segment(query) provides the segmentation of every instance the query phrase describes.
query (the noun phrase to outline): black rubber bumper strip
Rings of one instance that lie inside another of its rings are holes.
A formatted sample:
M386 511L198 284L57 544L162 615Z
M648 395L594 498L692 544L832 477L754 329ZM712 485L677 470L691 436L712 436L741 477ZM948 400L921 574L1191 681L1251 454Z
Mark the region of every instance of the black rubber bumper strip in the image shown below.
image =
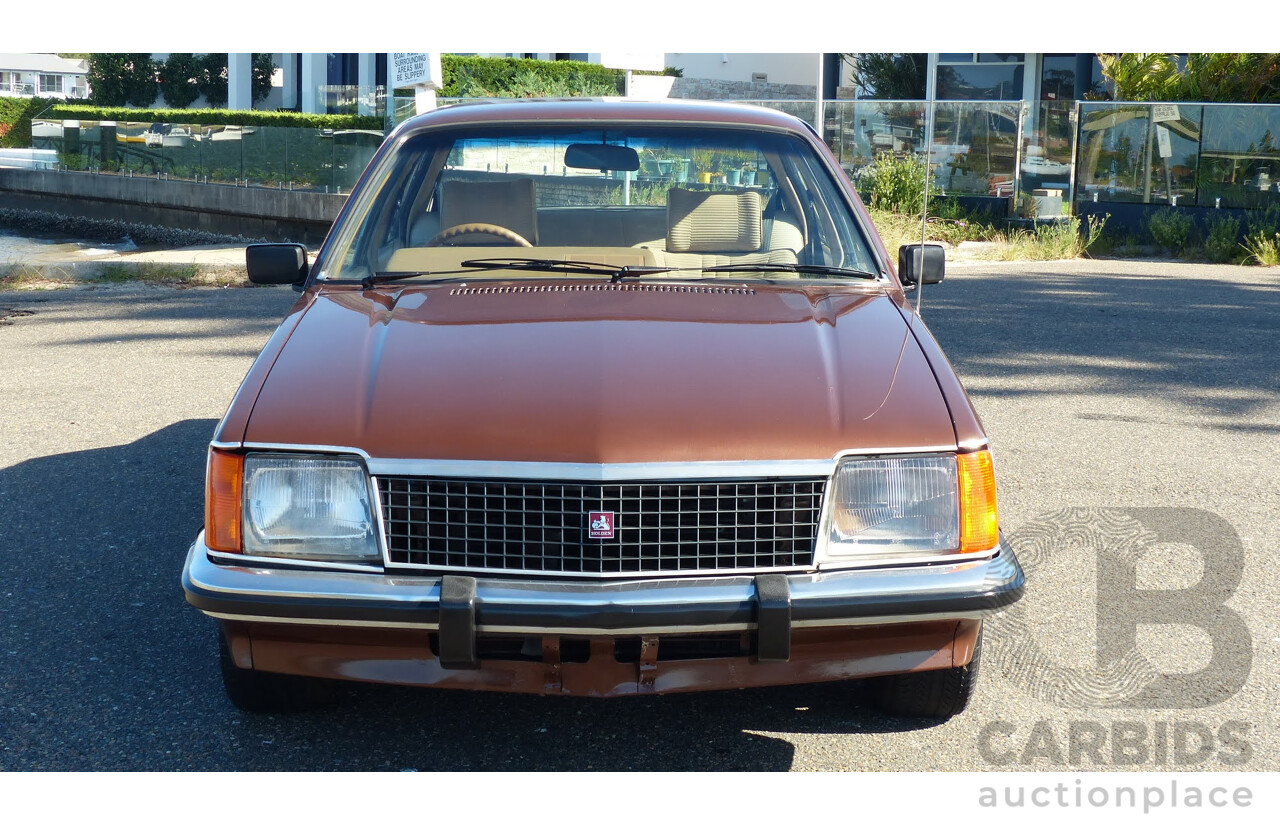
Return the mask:
M778 574L756 575L755 582L757 605L757 646L758 658L762 661L789 661L791 637L791 603L789 582L786 576Z
M476 579L472 577L447 575L442 577L439 613L439 659L442 666L449 669L475 669L480 665L476 650Z

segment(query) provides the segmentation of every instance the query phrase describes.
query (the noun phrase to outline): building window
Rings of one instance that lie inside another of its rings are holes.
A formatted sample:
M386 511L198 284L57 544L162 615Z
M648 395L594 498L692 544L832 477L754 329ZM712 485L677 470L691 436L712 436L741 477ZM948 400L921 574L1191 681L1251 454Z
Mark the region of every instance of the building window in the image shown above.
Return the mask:
M1077 76L1077 56L1073 54L1043 54L1042 61L1040 99L1047 100L1069 101L1075 99Z
M1022 98L1025 54L1020 53L941 53L937 69L936 100L1018 100Z
M41 94L50 93L60 93L63 91L61 75L47 74L39 74L39 90Z

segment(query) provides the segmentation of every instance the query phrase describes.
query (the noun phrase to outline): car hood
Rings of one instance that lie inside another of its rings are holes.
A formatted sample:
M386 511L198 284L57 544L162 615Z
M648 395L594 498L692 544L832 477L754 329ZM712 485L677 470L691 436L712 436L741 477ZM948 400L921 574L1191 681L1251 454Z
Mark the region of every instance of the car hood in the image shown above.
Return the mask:
M253 403L244 434L246 443L356 448L378 458L601 463L825 459L852 448L890 451L903 448L955 449L955 431L935 378L893 299L876 284L838 287L579 282L477 281L466 284L415 284L376 291L334 287L320 290L280 351Z

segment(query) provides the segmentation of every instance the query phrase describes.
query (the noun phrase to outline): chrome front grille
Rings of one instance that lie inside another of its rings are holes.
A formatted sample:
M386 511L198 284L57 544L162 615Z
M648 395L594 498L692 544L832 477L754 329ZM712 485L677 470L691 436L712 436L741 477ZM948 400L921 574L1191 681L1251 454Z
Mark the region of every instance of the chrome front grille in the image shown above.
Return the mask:
M732 571L791 570L810 567L827 478L667 482L547 482L409 477L377 478L390 563L435 569L590 576L659 575ZM612 537L591 538L588 521L592 512L612 513Z

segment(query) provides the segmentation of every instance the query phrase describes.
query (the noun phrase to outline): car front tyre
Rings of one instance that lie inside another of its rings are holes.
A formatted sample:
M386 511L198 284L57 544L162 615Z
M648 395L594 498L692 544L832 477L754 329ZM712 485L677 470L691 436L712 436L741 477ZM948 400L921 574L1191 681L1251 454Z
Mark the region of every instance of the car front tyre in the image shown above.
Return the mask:
M292 675L272 673L237 667L232 657L224 634L220 628L217 632L221 674L226 695L235 707L243 711L258 713L290 713L314 709L330 704L333 700L333 691L330 684L323 680Z
M981 651L981 631L971 659L967 665L941 670L925 671L876 677L866 680L867 694L874 705L885 712L895 716L949 718L958 714L966 708L973 694L979 670Z

